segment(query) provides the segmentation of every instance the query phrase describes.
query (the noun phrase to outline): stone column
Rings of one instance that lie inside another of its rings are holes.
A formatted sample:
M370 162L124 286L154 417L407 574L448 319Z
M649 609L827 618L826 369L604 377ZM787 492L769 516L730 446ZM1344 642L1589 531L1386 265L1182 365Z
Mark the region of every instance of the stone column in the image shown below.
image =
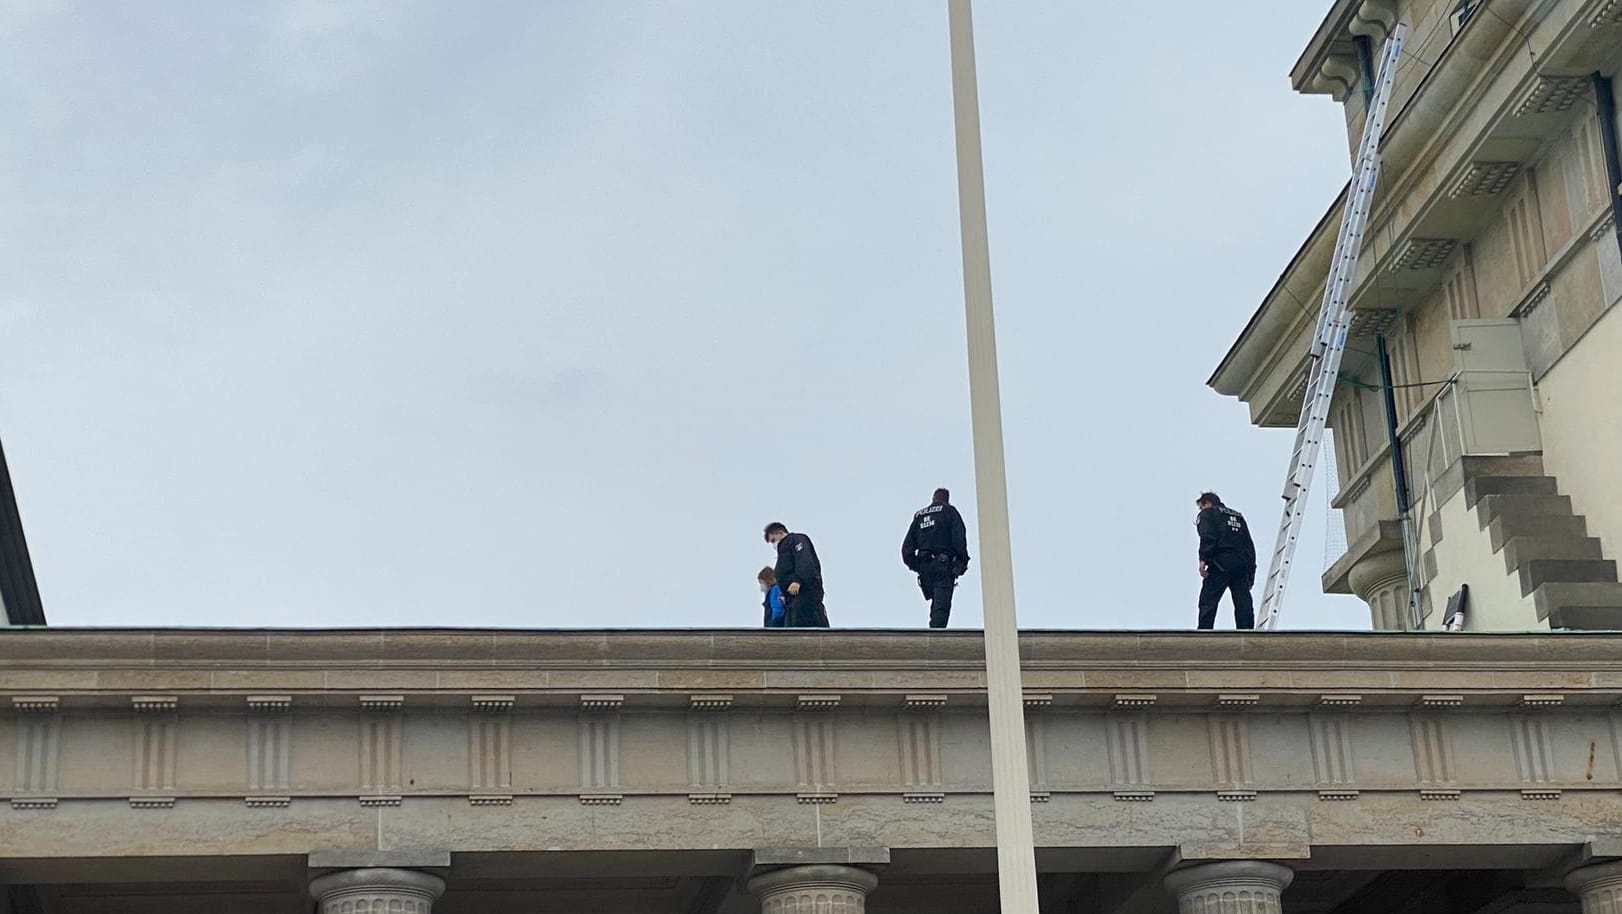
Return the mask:
M761 914L864 914L866 896L878 884L877 876L866 870L840 865L809 865L768 872L748 881L748 892L761 895Z
M1348 583L1355 594L1370 606L1372 626L1375 630L1401 631L1410 629L1407 606L1408 598L1407 570L1403 552L1399 550L1374 553L1359 562L1349 571Z
M1612 862L1582 867L1569 873L1565 879L1566 888L1580 899L1583 914L1615 914L1622 911L1622 862Z
M1180 914L1282 914L1280 896L1293 879L1293 871L1281 865L1257 861L1227 861L1196 865L1171 872L1164 879L1164 886L1177 897Z
M317 877L310 884L311 894L317 902L318 914L430 914L432 905L444 892L444 881L439 877L408 869L379 867L344 870Z

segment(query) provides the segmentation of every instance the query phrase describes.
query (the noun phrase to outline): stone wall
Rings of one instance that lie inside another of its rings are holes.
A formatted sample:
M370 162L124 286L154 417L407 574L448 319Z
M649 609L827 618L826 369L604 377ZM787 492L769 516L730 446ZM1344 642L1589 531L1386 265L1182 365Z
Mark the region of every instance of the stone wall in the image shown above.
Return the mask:
M979 633L735 632L631 633L553 632L80 632L48 630L0 637L0 749L18 762L0 769L9 830L28 835L31 856L279 854L434 845L460 851L745 848L775 846L989 847L994 843ZM1028 633L1024 638L1035 828L1043 846L1180 848L1187 860L1233 856L1305 860L1323 847L1576 846L1622 822L1622 654L1614 636Z

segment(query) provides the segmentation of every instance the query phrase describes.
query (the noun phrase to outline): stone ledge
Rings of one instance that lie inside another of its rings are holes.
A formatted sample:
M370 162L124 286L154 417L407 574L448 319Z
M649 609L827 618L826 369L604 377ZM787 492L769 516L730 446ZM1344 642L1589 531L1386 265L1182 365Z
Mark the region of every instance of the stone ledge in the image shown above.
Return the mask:
M308 855L307 864L311 870L380 868L436 869L450 867L450 850L434 848L407 848L392 850L323 850L313 851Z
M939 804L944 802L945 792L908 792L903 794L903 802L910 804Z
M288 796L248 796L243 799L247 808L286 808L291 806L292 798Z
M600 793L596 794L579 794L579 803L584 806L620 806L623 802L623 794L615 793Z
M230 694L236 702L263 692L286 693L302 704L305 691L326 696L409 692L444 694L443 677L494 677L525 686L467 687L466 694L498 692L579 698L581 682L624 679L635 684L613 690L692 694L696 674L728 681L749 673L749 690L794 697L795 687L766 686L761 670L805 678L878 670L897 674L894 684L860 686L859 692L932 693L944 687L922 683L943 673L984 672L983 634L975 630L806 632L787 639L748 630L641 631L435 630L306 631L244 630L97 630L53 628L15 630L0 640L0 670L15 693L60 695L61 689L20 684L50 672L75 691L143 693L133 682L151 682L166 695ZM1154 670L1288 664L1315 669L1382 662L1423 666L1454 660L1482 666L1488 657L1501 669L1542 669L1573 651L1603 667L1622 670L1613 634L1543 633L1506 634L1345 632L1031 631L1019 635L1027 672ZM1100 694L1156 693L1157 689L1097 684ZM798 694L837 693L844 688L808 685ZM980 685L945 686L971 695ZM275 647L264 657L267 638Z
M838 793L820 792L796 793L796 803L803 805L823 805L836 803L838 799Z
M1359 799L1360 791L1354 788L1325 788L1318 790L1317 794L1319 799L1323 801L1350 801Z
M1380 521L1377 526L1368 531L1349 544L1346 552L1339 558L1321 575L1320 584L1324 593L1341 594L1351 594L1350 573L1355 566L1374 555L1402 549L1402 535L1400 522L1394 521Z
M753 853L753 867L780 867L814 865L835 865L862 866L883 865L891 862L890 848L881 846L832 846L811 848L779 847L756 848Z
M691 805L729 805L733 798L731 793L689 793L688 800Z
M359 805L366 808L398 807L402 805L403 797L398 795L368 795L358 797Z
M469 804L475 807L511 806L515 800L512 794L475 794L468 796Z
M58 799L54 797L13 797L9 803L14 810L48 810L55 809L58 805Z

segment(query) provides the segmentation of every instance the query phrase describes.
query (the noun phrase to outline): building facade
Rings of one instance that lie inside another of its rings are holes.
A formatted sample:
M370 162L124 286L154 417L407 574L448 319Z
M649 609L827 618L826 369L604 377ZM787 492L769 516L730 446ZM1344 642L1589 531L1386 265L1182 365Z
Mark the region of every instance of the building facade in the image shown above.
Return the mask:
M1337 487L1349 548L1322 577L1327 592L1355 593L1369 603L1375 629L1439 629L1449 600L1467 587L1466 630L1622 628L1622 592L1613 563L1622 547L1622 488L1613 481L1622 456L1622 308L1622 253L1617 236L1617 122L1612 78L1622 62L1622 4L1607 0L1342 0L1336 2L1291 73L1296 91L1326 96L1345 108L1349 149L1361 133L1369 71L1393 25L1405 22L1408 33L1383 143L1384 165L1350 294L1352 332L1331 416L1337 477L1316 483ZM1294 426L1305 384L1305 361L1345 197L1344 191L1303 244L1214 374L1210 385L1249 404L1254 424ZM1381 335L1389 352L1396 428L1413 507L1415 576L1424 589L1420 618L1409 618L1407 571L1377 343Z
M997 908L995 835L982 637L976 632L703 631L281 631L32 629L0 638L0 899L10 914L644 914L982 914ZM1614 634L1498 634L1026 632L1022 639L1031 792L1042 914L1614 914L1622 895L1622 660Z

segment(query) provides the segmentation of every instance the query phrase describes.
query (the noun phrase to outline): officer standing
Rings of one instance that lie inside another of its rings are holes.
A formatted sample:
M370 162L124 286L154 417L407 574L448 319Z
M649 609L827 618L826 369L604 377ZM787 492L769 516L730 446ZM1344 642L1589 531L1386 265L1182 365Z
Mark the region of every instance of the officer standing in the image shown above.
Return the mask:
M785 606L784 627L830 627L824 604L824 590L821 566L814 546L809 537L802 533L790 533L783 523L773 521L764 528L765 541L776 546L777 558L774 573L778 584L782 589Z
M966 572L970 559L967 547L966 527L957 509L949 503L949 490L940 488L934 491L931 504L915 513L902 545L902 560L907 567L918 575L918 582L925 599L931 603L930 628L947 628L957 578Z
M1215 493L1205 492L1197 500L1198 513L1196 524L1199 540L1200 575L1204 579L1199 599L1198 629L1213 629L1218 606L1224 591L1231 591L1236 629L1254 629L1254 612L1251 592L1256 572L1256 552L1247 524L1242 514L1224 505Z

